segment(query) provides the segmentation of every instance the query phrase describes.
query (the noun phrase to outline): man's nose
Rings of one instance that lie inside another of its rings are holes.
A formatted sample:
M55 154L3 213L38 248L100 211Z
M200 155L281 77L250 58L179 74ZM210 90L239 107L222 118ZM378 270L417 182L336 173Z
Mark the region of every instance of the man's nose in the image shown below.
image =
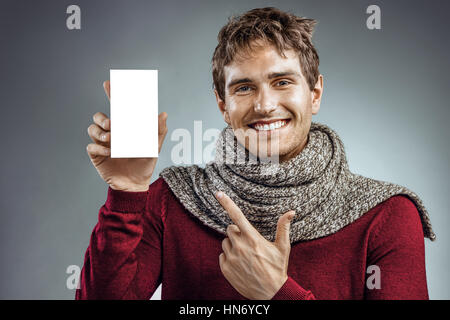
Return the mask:
M269 114L276 109L276 103L270 96L266 89L261 89L254 104L254 109L256 113L267 114Z

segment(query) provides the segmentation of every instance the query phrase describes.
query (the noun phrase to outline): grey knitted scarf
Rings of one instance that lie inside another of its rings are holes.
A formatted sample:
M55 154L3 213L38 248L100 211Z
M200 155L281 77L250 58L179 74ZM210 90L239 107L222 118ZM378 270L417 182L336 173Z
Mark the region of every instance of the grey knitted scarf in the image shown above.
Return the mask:
M226 212L215 197L215 191L222 190L234 201L254 227L269 241L274 241L278 217L293 208L297 213L291 223L290 234L291 243L303 240L310 240L330 235L356 220L378 204L395 195L407 195L416 205L422 221L424 236L434 241L436 237L432 229L428 213L421 200L415 193L402 186L361 176L349 171L343 144L337 133L324 124L312 122L307 142L303 150L295 157L280 163L256 160L243 163L229 159L237 159L236 155L244 153L247 161L253 157L237 140L230 125L223 129L217 141L215 159L202 168L196 165L186 166L172 166L164 169L160 174L185 208L207 226L225 235L227 226L233 223Z

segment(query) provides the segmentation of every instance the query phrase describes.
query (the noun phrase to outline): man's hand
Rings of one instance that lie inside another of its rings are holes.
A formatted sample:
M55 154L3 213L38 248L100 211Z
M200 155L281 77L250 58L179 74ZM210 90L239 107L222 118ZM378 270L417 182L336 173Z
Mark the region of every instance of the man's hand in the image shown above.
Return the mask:
M219 202L228 213L231 219L236 224L230 224L227 228L227 238L223 239L222 246L223 252L219 257L219 262L222 273L232 286L243 296L252 300L268 300L272 298L282 286L288 278L287 272L290 250L291 249L289 235L290 223L295 213L294 211L289 211L282 215L278 221L275 242L269 242L254 228L234 202L225 194L220 191L215 195Z
M143 192L149 189L150 180L157 162L158 158L110 158L111 136L111 121L103 112L96 112L93 117L94 123L88 127L88 133L93 143L87 144L87 151L92 163L100 176L112 189L125 191L138 192ZM166 135L168 131L166 123L167 117L167 112L161 112L158 117L159 152L160 152ZM103 85L106 95L110 100L110 81L105 81Z

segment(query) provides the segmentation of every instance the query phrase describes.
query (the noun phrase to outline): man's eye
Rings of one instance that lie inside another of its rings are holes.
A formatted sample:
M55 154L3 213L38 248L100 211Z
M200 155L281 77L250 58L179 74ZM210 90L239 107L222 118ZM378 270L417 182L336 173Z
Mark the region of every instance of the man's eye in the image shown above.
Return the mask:
M243 90L241 89L250 88L249 86L243 86L239 88L235 91L238 92L244 92L249 90Z
M288 83L289 85L289 81L283 80L282 80L278 82L278 84L283 83L287 85Z

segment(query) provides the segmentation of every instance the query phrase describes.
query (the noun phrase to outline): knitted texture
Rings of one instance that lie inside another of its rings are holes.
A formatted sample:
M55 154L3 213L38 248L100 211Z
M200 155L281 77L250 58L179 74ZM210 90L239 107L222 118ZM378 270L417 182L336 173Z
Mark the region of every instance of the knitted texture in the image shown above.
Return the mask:
M290 232L291 243L303 240L311 240L330 235L356 220L378 204L395 195L402 194L408 196L415 204L419 212L425 236L434 241L436 237L433 231L428 213L421 200L415 193L405 187L388 182L367 178L349 171L343 143L335 131L323 124L312 122L307 142L303 150L295 157L280 163L259 160L252 155L238 142L229 125L223 129L217 141L215 159L202 168L196 165L186 166L169 166L159 173L186 209L206 225L225 235L227 226L234 223L215 197L215 193L220 190L224 192L233 200L253 226L269 241L274 241L278 219L288 210L295 210L296 214L291 223ZM237 159L242 159L241 155L245 155L245 163Z

